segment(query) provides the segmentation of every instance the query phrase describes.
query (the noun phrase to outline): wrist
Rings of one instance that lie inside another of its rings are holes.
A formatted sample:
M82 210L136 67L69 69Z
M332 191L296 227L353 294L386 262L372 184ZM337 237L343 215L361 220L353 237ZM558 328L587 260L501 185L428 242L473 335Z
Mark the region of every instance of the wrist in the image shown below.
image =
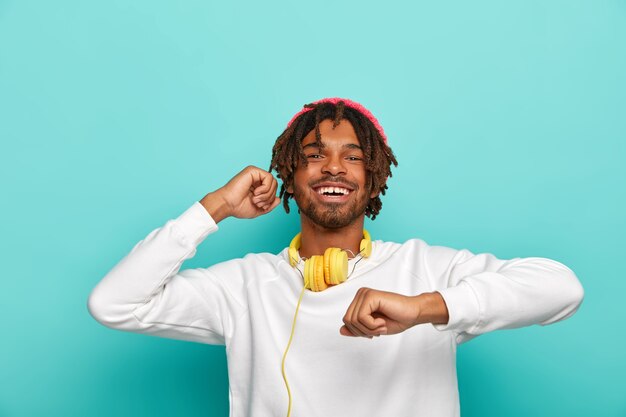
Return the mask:
M216 223L218 223L225 218L230 217L230 208L228 204L223 197L221 197L217 190L213 192L209 193L199 201Z
M415 296L415 300L418 306L417 310L418 310L417 324L427 323L438 324L447 324L449 320L449 315L447 307L443 298L439 292L432 292L430 293L423 293Z

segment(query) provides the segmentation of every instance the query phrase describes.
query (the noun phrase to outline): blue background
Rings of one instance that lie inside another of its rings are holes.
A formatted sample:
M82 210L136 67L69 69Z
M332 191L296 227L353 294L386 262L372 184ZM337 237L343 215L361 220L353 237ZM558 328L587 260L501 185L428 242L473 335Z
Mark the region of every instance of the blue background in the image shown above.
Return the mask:
M272 144L292 115L305 103L327 96L350 97L365 104L380 120L399 159L380 218L366 224L376 239L401 241L418 236L431 244L495 253L498 257L545 256L564 262L577 273L587 292L583 305L574 317L556 325L490 333L459 347L458 365L463 416L626 416L624 279L626 180L626 1L447 1L443 2L285 1L259 2L60 1L0 0L0 119L2 199L0 233L1 275L0 416L227 416L228 388L224 348L111 331L95 322L85 309L89 291L143 237L225 182L248 163L268 168ZM228 219L182 268L202 267L253 251L280 251L298 229L298 218L279 209L257 220Z

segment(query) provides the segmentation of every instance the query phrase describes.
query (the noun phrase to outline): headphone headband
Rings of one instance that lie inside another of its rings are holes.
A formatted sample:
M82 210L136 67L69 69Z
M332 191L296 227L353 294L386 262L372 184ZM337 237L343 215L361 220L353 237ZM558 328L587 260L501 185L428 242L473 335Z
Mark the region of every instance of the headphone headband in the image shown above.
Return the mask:
M291 242L289 246L288 253L290 265L295 267L301 259L298 252L301 246L301 232L295 235ZM367 230L363 228L363 238L360 243L360 253L365 257L370 257L372 249L371 236Z

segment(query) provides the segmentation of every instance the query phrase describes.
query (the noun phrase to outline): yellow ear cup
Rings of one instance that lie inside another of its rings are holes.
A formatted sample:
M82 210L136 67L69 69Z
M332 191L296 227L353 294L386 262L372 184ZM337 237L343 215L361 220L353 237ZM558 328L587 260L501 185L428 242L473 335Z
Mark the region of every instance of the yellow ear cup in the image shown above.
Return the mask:
M347 278L348 274L348 256L347 252L342 250L338 250L334 255L333 264L334 265L332 270L333 272L332 276L333 282L336 282L338 284L345 282Z
M331 269L330 262L331 254L334 248L327 248L324 253L323 257L324 261L324 274L325 282L330 285L331 284L330 277L331 273Z
M292 240L290 244L288 252L290 265L294 268L296 266L300 259L298 252L299 249L301 245L301 233L298 233Z
M312 266L312 270L313 274L310 280L311 284L311 290L316 292L325 290L325 289L329 288L324 279L324 261L323 256L312 256L311 259Z
M342 283L347 279L348 263L348 256L346 252L338 248L329 248L325 253L325 260L328 265L328 274L326 277L326 282L331 285L336 285Z
M371 255L372 249L372 244L370 234L364 228L363 233L364 238L361 242L360 245L360 251L363 257L368 257Z

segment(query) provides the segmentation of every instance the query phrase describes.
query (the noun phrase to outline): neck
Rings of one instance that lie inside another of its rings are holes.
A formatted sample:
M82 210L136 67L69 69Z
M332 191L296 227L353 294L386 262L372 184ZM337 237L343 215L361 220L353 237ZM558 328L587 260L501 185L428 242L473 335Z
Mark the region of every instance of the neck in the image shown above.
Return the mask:
M360 247L360 243L363 238L364 215L351 224L344 227L329 229L311 222L306 216L301 216L301 246L299 252L301 257L309 258L314 255L323 255L326 249L330 247L334 247L346 250L350 250L355 256L359 253Z

